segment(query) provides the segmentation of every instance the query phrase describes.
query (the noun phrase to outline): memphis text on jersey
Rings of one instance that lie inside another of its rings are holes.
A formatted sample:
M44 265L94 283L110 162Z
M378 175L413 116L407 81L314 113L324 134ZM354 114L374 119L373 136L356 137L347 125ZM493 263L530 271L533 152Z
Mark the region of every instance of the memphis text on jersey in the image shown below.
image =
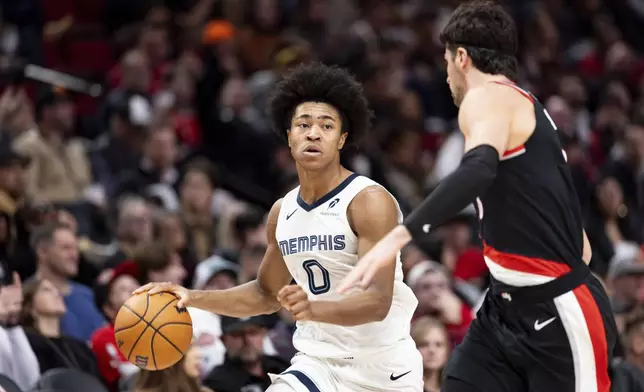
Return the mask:
M345 235L313 235L296 237L285 240L279 241L279 246L283 256L291 255L303 252L336 251L340 251L344 250L346 246Z

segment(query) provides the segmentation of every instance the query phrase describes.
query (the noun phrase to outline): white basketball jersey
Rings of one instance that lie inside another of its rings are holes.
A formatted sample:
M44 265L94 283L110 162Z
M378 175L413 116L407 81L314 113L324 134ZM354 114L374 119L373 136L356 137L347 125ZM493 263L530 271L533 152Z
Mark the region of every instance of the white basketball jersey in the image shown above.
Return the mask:
M358 238L350 226L347 216L347 209L355 196L365 188L379 184L368 178L353 173L335 189L310 206L299 197L299 187L289 192L282 201L276 232L277 241L286 264L296 283L306 291L310 301L324 300L333 301L344 297L335 290L344 277L352 270L359 259L357 253ZM298 351L315 357L336 358L352 357L382 351L409 337L410 322L418 302L411 290L403 281L402 266L398 255L392 305L384 321L349 327L309 321L299 322L292 342ZM399 220L402 223L402 214L398 208Z

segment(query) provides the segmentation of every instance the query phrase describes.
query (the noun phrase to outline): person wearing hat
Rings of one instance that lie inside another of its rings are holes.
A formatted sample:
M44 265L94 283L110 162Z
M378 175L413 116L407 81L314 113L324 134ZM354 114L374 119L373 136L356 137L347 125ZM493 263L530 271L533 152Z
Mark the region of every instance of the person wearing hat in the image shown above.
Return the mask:
M195 337L195 345L199 347L202 358L201 366L204 374L210 373L214 367L220 365L224 362L226 350L220 338L222 334L222 318L217 314L196 308L188 308L193 321L193 333ZM193 287L200 290L219 290L231 288L237 285L240 271L240 266L217 255L213 255L199 264L196 269ZM267 335L263 338L262 349L263 353L267 355L276 355L277 351L271 338Z
M641 249L636 243L620 243L615 246L615 253L610 262L606 278L609 289L613 311L617 314L624 314L629 312L638 305L644 304L644 258Z
M14 148L32 160L27 173L27 195L36 202L73 202L81 199L85 190L91 184L91 172L89 160L83 143L78 139L72 137L72 133L75 123L75 109L70 97L65 90L52 86L46 86L41 89L36 100L36 120L39 128L27 131L19 135L14 141Z
M264 316L255 316L244 318L236 318L221 316L222 335L221 339L226 349L226 357L223 364L214 368L206 378L203 384L219 392L235 392L243 390L254 391L265 391L272 383L268 373L279 374L287 369L288 363L277 357L263 354L263 344L267 331Z

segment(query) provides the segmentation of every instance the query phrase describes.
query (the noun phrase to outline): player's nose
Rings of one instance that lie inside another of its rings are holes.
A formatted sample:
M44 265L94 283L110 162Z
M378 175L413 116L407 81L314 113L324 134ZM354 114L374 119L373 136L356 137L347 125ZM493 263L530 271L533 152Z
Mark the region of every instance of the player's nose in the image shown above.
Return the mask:
M310 127L308 132L307 135L307 139L310 140L318 140L320 137L321 130L319 126L318 125L314 125Z

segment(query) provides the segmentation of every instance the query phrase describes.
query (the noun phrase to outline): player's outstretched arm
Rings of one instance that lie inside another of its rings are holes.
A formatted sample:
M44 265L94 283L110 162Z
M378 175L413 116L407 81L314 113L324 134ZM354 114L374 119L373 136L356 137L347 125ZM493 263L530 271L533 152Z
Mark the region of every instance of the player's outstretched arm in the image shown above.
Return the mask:
M388 234L369 252L359 262L355 269L345 279L338 288L339 292L344 292L358 283L364 288L370 285L380 268L387 268L392 256L410 241L427 234L432 227L442 224L461 211L485 192L495 179L500 156L505 152L509 139L512 110L505 106L503 101L494 97L496 91L488 91L483 87L469 92L462 104L459 113L459 125L465 137L466 152L459 167L442 181L434 191L405 219L404 224L397 227Z
M315 301L311 303L311 313L314 321L348 326L359 325L383 320L389 312L392 301L395 272L395 254L387 260L386 267L378 270L374 277L372 284L366 289L354 294L350 294L338 301ZM398 211L397 204L386 190L378 186L373 186L367 188L358 194L351 203L348 209L348 214L352 227L358 238L358 254L361 258L380 240L390 231L398 225Z
M286 266L276 240L275 233L282 200L278 200L272 207L267 220L267 232L268 246L259 270L257 279L227 290L204 291L200 290L189 290L180 286L169 283L150 283L136 290L135 294L149 291L150 295L162 292L172 292L180 298L179 307L185 306L198 308L222 315L234 317L247 317L260 314L269 314L278 311L281 307L276 298L278 291L284 286L290 283L292 278Z

